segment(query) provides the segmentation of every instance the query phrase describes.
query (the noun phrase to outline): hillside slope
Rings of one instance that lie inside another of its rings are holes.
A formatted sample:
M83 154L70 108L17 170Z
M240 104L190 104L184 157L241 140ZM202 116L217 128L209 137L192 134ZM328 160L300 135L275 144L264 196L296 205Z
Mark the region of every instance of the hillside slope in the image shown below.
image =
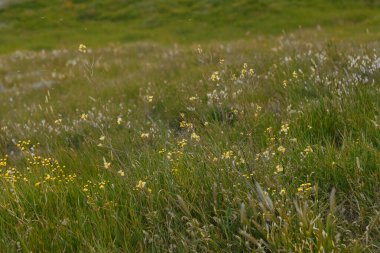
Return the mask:
M134 1L129 0L119 1L106 0L84 1L54 1L42 0L32 1L28 0L15 2L0 9L0 31L2 35L0 39L0 52L8 52L18 49L46 49L76 45L80 42L85 42L93 46L101 46L111 42L148 41L156 41L166 43L194 43L219 40L228 41L260 35L275 34L296 29L300 27L314 28L319 27L325 28L335 36L363 39L363 34L371 33L371 37L380 38L376 28L380 23L380 12L378 1L334 1L320 0L308 1L304 0L296 1L285 0L255 1L240 0L226 1L205 0L195 1L188 0L172 1L154 0Z

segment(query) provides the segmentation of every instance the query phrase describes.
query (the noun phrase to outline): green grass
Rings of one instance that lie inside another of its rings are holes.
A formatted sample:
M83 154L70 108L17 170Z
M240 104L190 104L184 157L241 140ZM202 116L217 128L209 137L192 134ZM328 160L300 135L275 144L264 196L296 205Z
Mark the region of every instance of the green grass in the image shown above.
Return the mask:
M377 1L181 1L174 3L147 0L111 4L107 1L79 1L66 10L61 2L26 1L7 7L0 15L1 20L10 25L0 39L3 43L0 66L0 252L378 252L380 247L380 130L380 84L379 35L374 28L379 25ZM78 52L79 43L88 44L87 52ZM190 16L194 23L185 23ZM35 19L42 16L47 20Z
M86 43L94 47L102 46L116 42L157 41L164 43L193 43L213 41L231 41L243 38L251 38L260 35L278 35L285 31L292 31L302 27L315 29L318 25L337 38L365 39L367 30L371 33L371 37L379 39L378 26L380 17L379 4L375 1L330 1L324 0L302 1L277 0L265 1L246 1L242 0L222 1L201 0L161 1L152 0L136 1L55 1L40 0L36 1L21 1L0 10L1 47L0 52L8 52L18 49L30 49L34 50L73 47L80 43Z

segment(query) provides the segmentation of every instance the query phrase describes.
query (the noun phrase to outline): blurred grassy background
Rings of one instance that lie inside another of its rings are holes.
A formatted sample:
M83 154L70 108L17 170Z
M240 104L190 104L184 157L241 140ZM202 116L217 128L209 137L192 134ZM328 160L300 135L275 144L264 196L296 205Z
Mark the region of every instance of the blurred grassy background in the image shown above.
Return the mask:
M215 41L230 41L262 35L276 35L298 29L305 28L315 29L319 27L336 39L371 40L380 38L379 28L380 20L380 2L376 0L347 0L343 1L315 0L310 1L302 0L218 0L201 0L197 1L187 0L172 1L160 0L146 0L142 1L126 0L97 0L91 1L85 0L71 1L25 0L11 3L0 9L0 52L8 52L18 49L28 49L35 50L68 47L76 47L80 43L85 43L93 47L101 46L113 42L153 41L164 43L191 43Z

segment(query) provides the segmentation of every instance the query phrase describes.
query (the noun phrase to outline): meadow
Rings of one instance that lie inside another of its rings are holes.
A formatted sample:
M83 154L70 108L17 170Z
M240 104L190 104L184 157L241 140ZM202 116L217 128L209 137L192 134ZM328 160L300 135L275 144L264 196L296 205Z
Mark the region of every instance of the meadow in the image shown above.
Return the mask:
M0 252L380 252L380 66L379 7L376 1L251 1L180 1L172 6L165 1L146 1L103 5L101 1L66 3L77 12L58 12L61 2L25 1L6 7L0 11L0 20L4 22L0 66ZM52 19L56 13L72 20L65 26L47 22L45 26L30 17L41 16ZM182 31L172 30L190 17L200 24L185 24ZM261 23L250 19L250 9L261 13ZM146 6L156 6L148 11L153 13L149 22L143 16ZM203 14L204 5L209 6L212 15ZM278 22L279 18L294 16L292 20ZM131 31L126 39L123 24ZM102 35L108 28L114 32L109 36ZM85 25L91 32L85 33L81 30ZM237 14L245 5L248 11ZM219 17L221 25L214 26ZM237 28L230 20L237 20ZM126 20L125 13L133 15ZM22 13L18 18L11 14Z

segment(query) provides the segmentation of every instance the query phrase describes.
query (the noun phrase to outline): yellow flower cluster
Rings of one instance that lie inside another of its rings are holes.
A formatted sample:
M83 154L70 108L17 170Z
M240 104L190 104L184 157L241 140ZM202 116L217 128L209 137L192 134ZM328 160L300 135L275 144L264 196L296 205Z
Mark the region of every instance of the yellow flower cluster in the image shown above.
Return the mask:
M111 167L111 163L106 161L106 160L103 156L103 165L105 169L109 169Z
M6 155L5 157L0 159L0 169L2 167L6 167L7 165L8 156Z
M200 140L200 136L194 132L191 134L191 139L196 141L199 142Z
M88 119L88 114L83 113L82 115L81 113L80 119L85 121L86 120Z
M146 192L150 193L153 191L145 185L147 184L145 181L139 180L136 185L136 189L141 189L139 190L148 191Z
M184 120L180 122L180 128L193 129L193 124Z
M148 139L149 137L149 133L141 133L140 137L143 139Z
M284 169L282 165L277 165L276 168L276 172L279 173L283 172Z
M86 53L87 52L87 48L86 45L82 44L80 44L78 48L78 51L82 53Z
M214 71L216 72L213 72L210 78L211 80L215 82L220 80L219 71Z
M311 146L309 145L304 149L304 152L307 156L309 153L313 153L313 150Z
M282 152L280 153L285 153L286 150L285 147L281 146L280 145L277 149L277 151Z
M283 124L281 127L281 128L280 132L286 134L288 133L290 126L289 128L289 124L285 123L287 124Z
M180 139L182 140L178 141L177 145L181 148L184 148L187 144L187 140L185 139Z
M231 151L225 151L222 155L222 159L228 159L232 158L233 154L234 154L233 151L229 150Z
M22 151L25 151L30 148L31 144L31 140L25 140L23 141L17 141L19 142L15 145Z
M14 184L19 181L30 183L37 187L46 184L50 183L59 184L67 184L73 182L77 177L76 173L71 174L67 174L64 172L65 166L61 166L59 162L53 158L47 157L43 157L39 155L35 154L35 150L36 146L31 144L30 140L25 141L19 141L16 146L19 148L25 158L26 162L25 168L10 167L7 161L8 157L6 156L0 160L0 179L2 179L6 182Z
M145 96L145 98L146 102L150 103L154 102L153 101L154 96L150 95L149 95Z
M311 192L312 188L312 187L311 183L304 183L302 184L298 187L297 192L300 194L307 194Z

